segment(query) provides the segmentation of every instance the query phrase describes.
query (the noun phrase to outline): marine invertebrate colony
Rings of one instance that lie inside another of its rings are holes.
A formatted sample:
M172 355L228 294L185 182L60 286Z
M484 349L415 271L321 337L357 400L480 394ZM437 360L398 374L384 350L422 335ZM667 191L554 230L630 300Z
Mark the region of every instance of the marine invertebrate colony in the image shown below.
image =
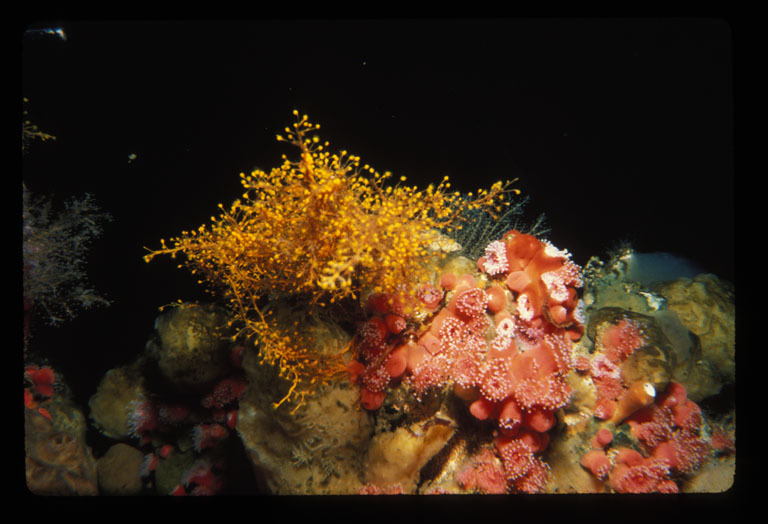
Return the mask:
M612 443L612 436L606 428L599 430L593 439L593 446L598 447L582 456L580 464L601 480L606 480L615 492L645 493L650 492L675 493L680 491L676 481L686 474L696 471L709 457L714 447L703 431L703 420L699 406L689 399L683 386L671 381L665 391L651 404L636 411L626 419L630 428L633 447L618 446L609 453L602 450Z
M549 441L548 431L555 425L555 411L569 404L571 391L565 379L571 368L572 340L579 338L584 331L577 288L581 287L580 268L571 261L569 254L531 236L512 229L501 240L491 242L485 252L493 257L481 256L476 265L486 276L442 274L440 281L446 292L443 308L406 339L386 326L380 315L395 313L379 306L379 297L371 297L368 308L374 316L358 330L358 359L350 367L354 380L360 384L362 404L368 410L378 409L384 401L390 381L404 377L405 384L419 397L436 388L451 384L455 394L467 402L469 411L476 419L496 421L499 433L493 442L504 469L505 480L513 490L523 492L543 491L549 481L549 466L536 454L546 449ZM498 492L498 485L478 489ZM468 476L463 484L477 487ZM410 324L419 325L418 319L409 317Z
M109 214L101 212L91 195L87 194L81 199L72 199L64 203L64 208L57 212L53 209L53 201L49 198L34 194L23 184L22 234L23 278L25 325L25 339L29 337L29 323L33 312L37 312L53 327L77 316L79 310L111 303L89 287L85 270L87 253L93 241L101 235L104 223L112 219Z
M294 110L297 121L276 138L299 148L299 159L293 162L284 155L282 165L267 172L255 169L250 175L240 174L245 193L226 210L220 203L221 215L213 217L210 227L202 226L173 238L171 248L161 241L162 249L151 251L144 259L149 262L156 254L185 255L185 265L205 283L222 293L229 302L243 335L256 339L263 362L276 366L281 376L292 383L288 396L304 397L307 386L327 382L346 370L340 357L320 356L292 325L279 327L266 311L267 301L288 297L298 300L308 312L360 296L363 289L402 297L416 292L416 286L428 276L433 254L427 247L438 238L438 231L450 231L461 227L461 214L472 209L500 211L510 184L499 182L469 198L451 191L447 178L422 190L403 184L405 176L395 185L386 185L392 173L380 173L344 150L335 155L327 150L328 143L308 134L320 128Z

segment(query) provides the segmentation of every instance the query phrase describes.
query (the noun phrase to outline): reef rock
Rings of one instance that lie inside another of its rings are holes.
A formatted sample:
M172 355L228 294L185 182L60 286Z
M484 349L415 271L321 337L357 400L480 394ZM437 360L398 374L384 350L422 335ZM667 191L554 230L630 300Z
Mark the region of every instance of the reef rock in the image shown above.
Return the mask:
M665 283L656 290L666 298L668 308L676 313L681 323L699 339L701 355L699 359L707 362L722 384L730 383L735 380L735 291L733 285L710 274L701 274L692 279L682 278L670 283ZM699 395L689 394L694 400Z
M273 494L355 494L362 486L362 461L373 430L371 416L360 408L358 390L345 380L321 387L293 413L289 403L274 407L288 389L287 381L278 377L274 368L259 363L258 355L249 350L244 353L243 365L249 385L240 401L236 428L251 460L260 489ZM336 352L342 350L351 338L332 321L315 319L313 328L314 340L319 352Z
M35 410L25 409L25 420L26 482L31 492L38 495L58 495L62 496L81 495L98 495L96 462L89 447L85 444L85 440L77 435L58 429L53 422ZM53 413L51 419L57 420Z
M145 455L140 450L123 443L119 443L109 448L106 454L97 461L98 473L98 480L101 494L108 495L136 495L141 492L143 485L141 475L141 470Z
M558 438L552 439L547 457L553 476L556 481L558 493L604 493L608 491L607 487L580 465L580 459L589 445L587 436L593 432L582 429L577 432L569 429L558 435ZM570 417L578 421L579 426L592 428L591 417L586 418L578 417ZM568 420L566 424L572 421Z
M174 451L167 458L160 460L155 471L155 492L160 495L169 495L182 481L185 473L190 470L198 459L199 455L196 454L192 448L184 451Z
M584 298L586 316L590 317L605 308L616 308L653 317L668 341L674 357L672 378L685 386L691 399L696 402L719 393L724 384L734 383L735 377L735 310L733 285L710 274L699 274L693 278L681 277L676 280L650 283L637 279L630 266L635 254L630 249L624 249L614 254L607 263L593 256L584 268Z
M728 491L734 484L736 465L735 455L712 460L703 465L701 469L689 478L685 479L680 490L685 493L720 493Z
M107 437L117 440L127 440L131 437L130 420L130 407L132 403L139 402L147 397L144 375L142 371L142 360L140 359L130 365L109 370L102 379L95 394L89 399L90 416L98 430Z
M404 493L415 493L419 479L419 473L429 460L442 449L454 433L453 429L448 426L440 425L432 425L422 431L415 432L409 428L398 427L394 432L379 433L372 439L365 463L365 482L380 487L399 486Z
M621 372L627 383L639 381L650 382L657 391L663 391L669 382L675 365L674 350L666 336L653 317L614 307L606 307L590 314L587 330L589 338L594 341L598 341L602 330L608 326L617 324L623 319L631 320L639 326L645 340L643 346L636 349L623 363L621 367Z
M615 255L608 263L604 262L597 257L591 257L583 269L584 287L584 300L587 311L601 309L605 307L616 307L638 313L650 315L664 307L664 298L659 296L643 285L630 279L628 274L629 268L626 256Z
M230 318L225 310L213 304L187 304L174 307L158 316L155 322L155 335L147 343L147 353L156 360L160 371L167 380L181 391L199 391L205 388L231 371L230 358L230 339L225 329Z

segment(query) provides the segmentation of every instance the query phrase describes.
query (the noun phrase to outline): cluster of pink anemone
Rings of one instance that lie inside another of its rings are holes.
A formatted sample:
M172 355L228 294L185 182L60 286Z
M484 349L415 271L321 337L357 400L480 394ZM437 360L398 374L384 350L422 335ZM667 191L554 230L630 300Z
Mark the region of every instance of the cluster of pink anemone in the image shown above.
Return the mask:
M701 433L703 420L699 406L687 397L686 389L680 383L670 382L662 394L650 405L637 410L624 420L629 426L631 434L637 440L639 450L619 445L609 453L608 448L612 442L612 433L606 428L600 429L592 440L592 449L582 456L581 464L600 480L604 480L614 491L624 493L675 493L679 491L675 478L698 469L710 455L713 445Z
M485 253L477 262L479 275L444 273L438 283L424 285L410 302L430 314L428 323L417 323L408 317L403 303L387 295L372 295L368 301L369 318L359 326L357 333L357 358L349 366L350 376L361 387L361 403L366 409L375 410L381 406L391 385L403 381L415 395L421 396L434 389L450 385L457 396L466 401L470 412L479 420L495 421L497 432L495 451L501 458L506 479L516 490L525 492L542 491L550 470L537 454L547 447L549 440L548 431L555 425L555 412L569 403L571 391L564 378L572 368L571 358L572 342L584 335L583 303L580 299L581 269L570 260L570 254L532 236L513 230L487 246Z

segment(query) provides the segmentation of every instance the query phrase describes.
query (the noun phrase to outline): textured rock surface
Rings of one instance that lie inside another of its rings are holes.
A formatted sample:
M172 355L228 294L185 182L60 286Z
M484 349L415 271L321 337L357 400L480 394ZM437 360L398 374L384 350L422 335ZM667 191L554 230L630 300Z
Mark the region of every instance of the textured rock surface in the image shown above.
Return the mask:
M144 453L133 447L123 443L118 443L110 448L97 462L100 493L106 495L138 495L142 489L141 469L144 459Z
M197 459L196 454L190 449L185 451L175 451L171 453L169 457L160 460L155 471L155 490L158 495L168 495L180 484L184 473L190 469Z
M618 324L622 319L631 320L641 327L646 343L641 347L635 350L629 358L623 363L621 368L622 374L628 383L639 381L650 382L658 392L665 389L671 377L675 364L675 351L663 331L658 325L654 317L614 307L606 307L590 314L587 331L589 338L594 341L599 341L601 332L606 326Z
M581 429L581 435L571 431L552 440L547 455L547 461L550 466L553 477L556 481L556 490L560 493L608 493L608 487L580 465L580 458L589 448L586 430Z
M129 408L132 402L137 402L147 397L141 361L139 360L130 365L109 370L104 376L95 393L89 400L90 416L95 425L105 436L117 440L126 440L130 438L129 417Z
M710 373L714 373L724 385L735 381L735 291L733 285L710 274L700 274L693 279L683 278L659 287L657 291L666 298L668 308L676 313L681 323L698 338L700 345L700 359L706 361L711 368ZM698 395L688 393L695 400Z
M631 280L628 271L628 258L618 253L606 263L593 256L584 269L585 286L584 295L587 316L591 316L598 310L613 307L653 317L667 338L674 354L673 379L685 385L691 399L697 402L720 392L723 385L733 383L735 378L735 291L733 285L710 274L700 274L693 278L682 278L672 281L645 286Z
M361 486L362 471L361 462L372 428L368 414L359 408L357 391L347 385L324 388L293 416L283 406L276 412L272 407L273 399L255 388L250 388L241 401L237 427L258 477L269 492L281 494L335 494L356 493Z
M199 391L225 375L231 370L230 361L230 341L224 329L229 319L227 312L221 308L211 304L186 304L182 306L172 308L158 316L155 322L156 333L147 344L147 353L156 360L161 373L172 384L182 391Z
M428 461L444 447L455 431L449 427L440 425L433 425L420 433L416 433L401 427L392 432L379 433L372 439L365 463L365 482L382 487L399 485L405 493L415 493L419 477L419 471L426 465Z
M240 401L237 428L263 490L279 494L345 494L356 493L362 485L362 462L373 428L371 416L360 407L358 390L345 380L320 388L295 414L291 414L292 407L287 403L276 409L272 405L281 399L287 389L286 381L277 377L274 369L258 363L257 355L249 349L244 356L243 365L249 385ZM323 325L315 326L316 344L322 348L317 351L339 351L349 343L349 336L331 322L318 321Z
M96 462L84 440L76 435L57 429L52 422L34 410L25 409L25 425L26 483L31 492L40 495L98 495Z
M735 455L720 459L715 459L703 465L701 469L694 475L684 481L681 487L681 491L685 493L719 493L727 491L733 486L736 469Z

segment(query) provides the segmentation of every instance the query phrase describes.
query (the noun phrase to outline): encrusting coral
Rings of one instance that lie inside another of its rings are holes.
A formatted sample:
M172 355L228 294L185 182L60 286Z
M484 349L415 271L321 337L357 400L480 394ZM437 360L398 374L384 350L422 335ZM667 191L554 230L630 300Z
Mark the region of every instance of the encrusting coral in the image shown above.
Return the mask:
M285 130L286 136L277 135L278 141L286 141L300 149L299 161L291 161L283 154L283 165L268 172L257 170L240 176L245 193L226 210L220 203L221 215L212 218L211 227L202 226L172 239L172 248L165 245L144 256L147 262L158 254L185 255L185 265L204 282L222 293L230 304L240 333L257 341L262 362L278 367L281 376L293 384L289 392L276 406L292 397L300 406L309 390L345 374L345 363L339 355L326 356L310 351L308 342L292 325L277 327L265 306L280 298L295 299L308 312L357 298L366 290L400 296L412 294L429 273L434 254L427 247L438 239L438 231L449 232L461 227L462 215L471 210L501 211L506 193L515 192L507 183L497 182L489 189L465 196L451 191L447 177L439 184L422 190L401 184L386 185L392 173L381 173L345 151L332 155L316 136L307 136L320 127L294 111L297 121Z

